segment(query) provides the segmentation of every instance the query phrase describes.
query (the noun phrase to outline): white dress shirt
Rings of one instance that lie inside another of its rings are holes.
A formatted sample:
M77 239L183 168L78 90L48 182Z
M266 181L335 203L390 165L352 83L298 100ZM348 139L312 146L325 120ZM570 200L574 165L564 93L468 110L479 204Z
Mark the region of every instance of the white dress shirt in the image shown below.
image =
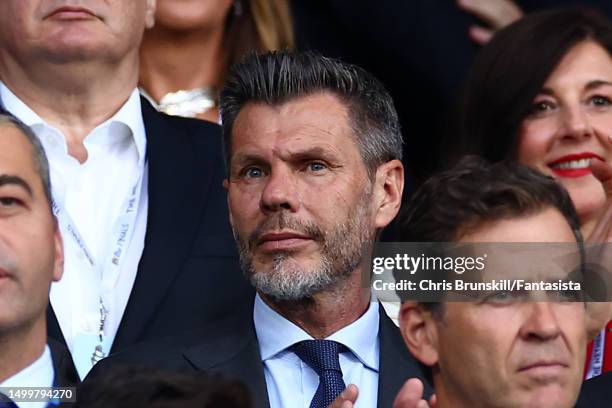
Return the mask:
M257 295L254 304L254 324L261 354L269 399L271 408L280 408L291 407L308 408L319 384L319 375L292 351L287 349L302 340L314 340L310 335L293 323L286 319L271 308ZM377 406L379 366L379 305L376 299L372 298L369 308L359 319L325 339L333 340L346 346L351 352L340 353L339 360L345 385L354 384L358 386L360 392L355 408L368 408Z
M60 222L64 244L65 265L62 280L52 284L50 295L50 300L69 348L81 377L91 368L91 358L100 326L100 296L108 314L104 326L104 350L108 353L116 334L135 280L138 265L144 246L148 208L146 150L146 139L139 92L135 89L125 104L110 119L96 127L83 141L88 154L87 160L82 164L68 154L66 139L58 129L48 124L0 82L0 96L3 106L29 126L40 139L49 159L53 198L65 211L59 214L60 221L71 219L96 263L105 266L101 271L92 269L88 259L64 224ZM106 266L110 263L109 249L118 237L112 235L119 218L124 212L126 200L141 175L140 201L133 225L133 235L124 248L124 256L119 273L110 273Z
M39 358L30 365L16 374L1 383L0 387L14 388L29 387L35 387L39 388L48 387L52 387L54 382L54 368L50 350L48 346L45 346L45 350ZM20 408L43 408L47 407L48 402L14 402Z

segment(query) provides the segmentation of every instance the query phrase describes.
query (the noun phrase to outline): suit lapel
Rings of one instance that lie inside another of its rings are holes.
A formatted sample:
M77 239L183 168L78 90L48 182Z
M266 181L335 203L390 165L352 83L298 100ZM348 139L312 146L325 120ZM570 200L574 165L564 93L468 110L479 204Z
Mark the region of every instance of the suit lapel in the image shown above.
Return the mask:
M198 151L193 144L193 135L188 134L182 129L172 125L169 119L155 111L144 99L142 105L147 141L148 185L148 216L144 250L140 261L136 279L112 348L115 351L135 342L156 310L176 276L181 269L188 255L197 231L198 224L210 184L214 166L221 165L197 156Z
M252 319L252 302L248 302L251 308L241 308L232 319L228 319L220 329L220 333L216 333L213 339L205 343L187 349L184 353L184 358L199 371L209 371L221 373L231 378L235 378L244 382L249 388L255 408L269 408L269 402L264 372L264 368ZM218 331L216 327L211 330Z
M54 339L48 338L47 343L50 350L53 363L54 373L54 378L53 387L63 387L76 386L81 383L70 353L65 345Z
M67 347L67 344L58 322L57 317L50 302L47 309L47 336L57 341Z
M407 379L418 377L425 383L425 389L424 394L428 399L432 392L431 387L427 381L422 366L418 362L409 352L401 336L400 331L387 315L382 305L379 306L380 318L380 326L379 330L380 342L380 358L379 375L378 398L378 407L384 408L391 407L399 390Z

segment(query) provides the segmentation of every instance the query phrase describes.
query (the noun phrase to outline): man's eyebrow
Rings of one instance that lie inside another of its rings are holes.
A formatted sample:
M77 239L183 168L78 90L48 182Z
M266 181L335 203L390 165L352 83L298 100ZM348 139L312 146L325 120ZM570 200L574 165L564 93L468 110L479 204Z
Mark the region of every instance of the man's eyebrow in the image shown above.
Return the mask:
M247 163L255 163L264 161L263 157L257 154L249 153L238 153L230 160L233 164L237 163L239 165L243 165Z
M32 197L32 190L29 184L23 179L17 176L11 175L0 175L0 187L7 185L14 185L18 186L22 188L27 192L30 197Z
M327 149L319 146L316 146L302 150L298 150L289 152L290 157L295 160L301 160L332 157L335 155ZM265 158L261 155L257 153L243 152L245 153L237 153L233 159L231 161L239 164L248 163L256 163L265 161Z

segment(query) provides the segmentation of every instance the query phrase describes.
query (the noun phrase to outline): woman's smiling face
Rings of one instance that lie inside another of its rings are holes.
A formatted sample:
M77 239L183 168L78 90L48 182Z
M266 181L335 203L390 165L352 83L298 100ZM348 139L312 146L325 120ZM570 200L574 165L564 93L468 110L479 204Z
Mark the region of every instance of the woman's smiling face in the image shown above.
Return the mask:
M530 112L521 125L518 152L518 160L558 179L568 190L584 226L603 205L605 197L601 183L592 174L589 167L590 160L598 158L612 164L612 143L610 139L612 135L612 58L604 48L592 41L584 41L570 49L549 77L534 100Z

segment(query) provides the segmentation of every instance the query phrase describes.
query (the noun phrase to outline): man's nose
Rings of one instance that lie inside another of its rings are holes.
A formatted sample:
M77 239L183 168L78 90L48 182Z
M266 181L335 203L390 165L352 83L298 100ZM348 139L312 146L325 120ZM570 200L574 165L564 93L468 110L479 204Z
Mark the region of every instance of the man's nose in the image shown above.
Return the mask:
M526 309L527 317L521 329L521 336L525 339L546 341L553 339L560 335L560 330L558 317L555 311L555 303L551 302L531 302L525 305Z
M300 204L300 195L298 183L290 169L273 169L266 183L261 196L260 205L262 212L267 213L283 210L287 210L293 212L297 212Z

